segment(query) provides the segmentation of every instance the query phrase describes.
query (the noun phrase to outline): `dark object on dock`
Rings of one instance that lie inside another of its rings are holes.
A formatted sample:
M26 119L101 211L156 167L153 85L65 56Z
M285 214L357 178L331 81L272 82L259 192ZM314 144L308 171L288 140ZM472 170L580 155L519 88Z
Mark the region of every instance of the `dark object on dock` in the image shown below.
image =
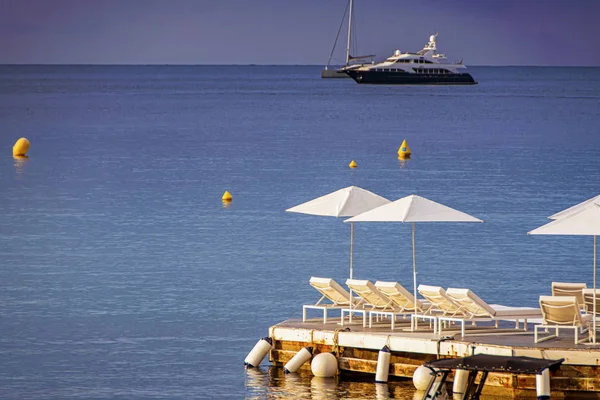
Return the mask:
M493 355L480 354L462 358L442 359L427 362L423 365L432 370L435 377L430 383L422 400L434 400L439 395L448 375L451 370L462 370L469 371L466 387L462 399L479 399L482 390L489 372L493 372L523 374L542 374L545 369L555 370L559 368L564 359L554 360L550 360L527 357L493 356ZM482 373L480 377L479 384L475 383L477 376L481 370Z

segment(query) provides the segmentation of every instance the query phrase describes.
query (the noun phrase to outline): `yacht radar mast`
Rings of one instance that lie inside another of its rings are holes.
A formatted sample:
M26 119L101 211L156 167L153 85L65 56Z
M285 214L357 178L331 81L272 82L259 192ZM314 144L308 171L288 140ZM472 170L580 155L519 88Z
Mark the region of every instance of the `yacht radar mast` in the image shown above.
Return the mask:
M439 33L434 33L436 34L431 35L427 44L424 48L424 50L430 50L435 51L437 50L436 43L436 38L438 34Z

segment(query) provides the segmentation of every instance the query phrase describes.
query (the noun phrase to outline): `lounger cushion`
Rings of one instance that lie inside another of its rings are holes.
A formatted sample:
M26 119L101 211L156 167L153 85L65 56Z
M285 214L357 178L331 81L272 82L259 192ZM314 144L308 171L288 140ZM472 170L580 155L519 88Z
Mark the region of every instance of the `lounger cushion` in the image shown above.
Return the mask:
M414 302L414 296L410 292L397 282L376 281L375 286L381 291L385 293L394 293L394 291L399 292L403 296L409 301Z
M426 299L432 303L429 311L438 312L442 312L444 315L449 316L465 315L462 310L462 306L455 302L446 292L442 287L437 286L421 285L420 284L417 289L420 294Z
M328 278L311 277L309 281L310 285L312 286L322 294L335 304L340 305L349 305L350 294L341 286L337 282L332 279Z
M512 307L501 305L495 304L491 304L490 307L494 309L496 318L500 319L504 317L522 317L541 318L542 316L541 310L539 308L521 307Z
M477 317L487 317L499 319L511 317L520 318L541 318L542 316L540 308L520 307L513 307L496 304L488 304L476 295L475 293L468 289L456 288L448 288L447 294L467 310L472 313Z
M400 307L402 309L407 312L414 312L414 296L405 288L397 282L376 281L375 286L381 293L389 298L393 302L394 306ZM427 309L430 305L430 303L417 299L417 311L422 311Z
M375 307L384 307L390 304L391 302L388 298L381 294L377 288L368 280L364 280L348 279L346 281L346 285L367 302L368 305Z
M475 293L468 289L456 288L449 288L446 292L451 298L459 300L459 304L466 308L468 311L473 313L479 316L483 316L481 308L491 317L495 316L496 310L490 306L476 295Z
M559 282L552 282L552 296L573 296L577 297L579 305L583 305L583 295L582 290L588 287L586 283Z

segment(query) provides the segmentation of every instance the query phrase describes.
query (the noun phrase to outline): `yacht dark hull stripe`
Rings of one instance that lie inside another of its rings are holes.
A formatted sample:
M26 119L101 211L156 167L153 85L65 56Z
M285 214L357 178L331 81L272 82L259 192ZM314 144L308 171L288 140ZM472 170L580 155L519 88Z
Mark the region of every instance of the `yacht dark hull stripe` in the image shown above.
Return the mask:
M350 70L345 72L359 84L433 84L448 85L475 84L477 83L469 73L445 74L414 74L405 72L361 71Z

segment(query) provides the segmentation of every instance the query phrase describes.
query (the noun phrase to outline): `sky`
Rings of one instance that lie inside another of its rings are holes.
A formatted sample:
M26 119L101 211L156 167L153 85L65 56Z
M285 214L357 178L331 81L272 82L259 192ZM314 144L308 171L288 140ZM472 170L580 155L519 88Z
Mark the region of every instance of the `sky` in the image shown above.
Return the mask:
M0 64L268 64L324 65L329 57L348 0L0 0ZM438 32L437 47L450 61L463 59L466 65L515 65L600 66L600 0L354 0L354 46L359 53L376 55L380 61L395 51L418 51L423 47L431 34ZM340 37L334 59L342 62L346 39L344 32Z

